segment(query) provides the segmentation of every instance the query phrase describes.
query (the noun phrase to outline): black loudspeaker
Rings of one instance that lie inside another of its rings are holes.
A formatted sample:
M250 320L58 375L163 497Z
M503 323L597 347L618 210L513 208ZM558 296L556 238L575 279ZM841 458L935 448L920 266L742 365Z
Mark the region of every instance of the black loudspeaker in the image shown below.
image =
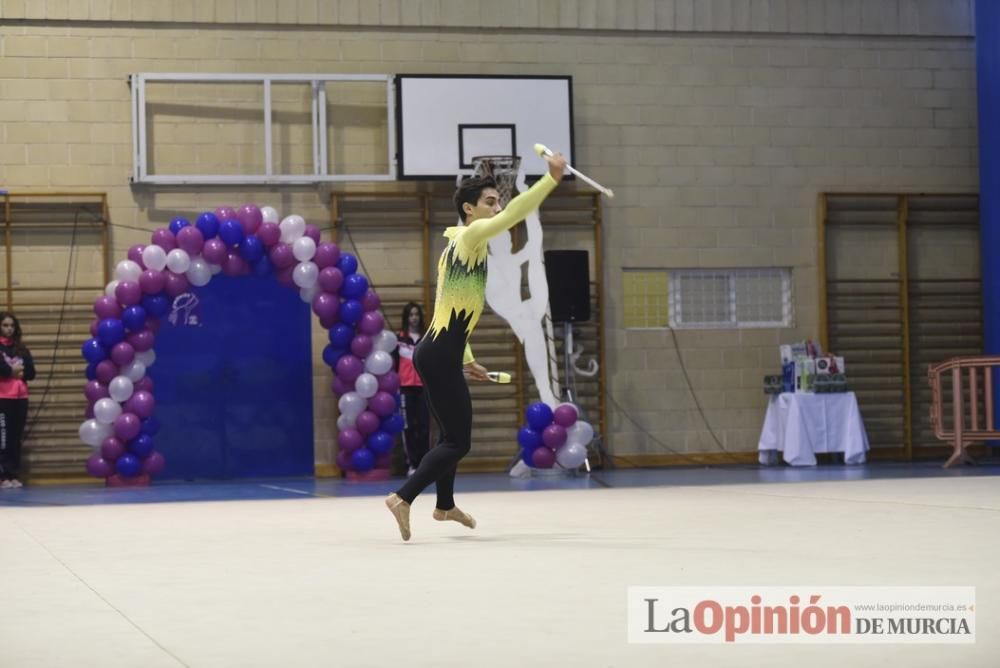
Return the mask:
M549 298L552 322L577 322L590 320L589 253L585 250L553 250L544 252L546 274L549 287Z

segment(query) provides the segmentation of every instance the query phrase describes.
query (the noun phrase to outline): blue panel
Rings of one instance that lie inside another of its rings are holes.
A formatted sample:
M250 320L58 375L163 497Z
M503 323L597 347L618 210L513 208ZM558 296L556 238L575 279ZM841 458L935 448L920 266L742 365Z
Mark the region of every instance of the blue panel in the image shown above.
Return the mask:
M311 340L310 310L294 291L282 286L270 277L226 277L219 274L206 286L175 299L172 314L164 318L156 340L157 361L150 370L157 402L156 415L163 427L154 441L166 458L166 470L156 479L227 478L310 475L314 474Z
M1000 2L978 1L975 6L976 22L976 38L979 147L981 246L981 262L984 328L984 352L988 354L1000 354L1000 267L992 254L1000 247L1000 201L1000 133L997 128L1000 117ZM1000 392L995 397L994 409L1000 415ZM994 373L994 387L999 378Z

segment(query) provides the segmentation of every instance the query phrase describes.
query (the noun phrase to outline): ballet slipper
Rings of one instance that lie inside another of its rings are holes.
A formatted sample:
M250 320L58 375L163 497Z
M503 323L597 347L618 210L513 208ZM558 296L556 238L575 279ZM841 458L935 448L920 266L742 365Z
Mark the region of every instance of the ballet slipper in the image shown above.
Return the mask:
M410 504L404 500L395 493L388 496L385 500L385 504L396 520L401 536L404 541L408 541L411 536L409 516L410 512Z
M433 518L438 521L455 521L471 529L476 528L476 522L473 517L456 507L448 510L443 510L437 507L433 512Z

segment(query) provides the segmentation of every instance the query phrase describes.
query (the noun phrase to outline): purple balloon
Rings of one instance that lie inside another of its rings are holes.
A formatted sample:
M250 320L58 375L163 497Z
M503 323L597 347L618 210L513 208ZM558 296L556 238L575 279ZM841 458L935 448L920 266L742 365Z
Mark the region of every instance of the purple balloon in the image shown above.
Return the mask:
M551 424L543 430L542 439L545 446L554 451L565 443L567 437L566 428L558 424Z
M375 311L380 308L381 302L379 296L372 289L368 289L361 300L362 306L365 312Z
M203 242L202 255L206 262L213 264L221 264L227 258L227 248L225 243L220 239L216 237Z
M373 411L365 410L360 413L356 420L356 430L365 436L373 433L379 429L380 423L380 419Z
M185 292L190 288L190 283L184 274L176 274L168 270L165 274L165 290L166 294L172 297L176 297Z
M141 422L138 416L132 413L124 412L113 421L114 435L124 443L134 438L140 433L141 427Z
M101 455L103 459L112 462L122 455L126 450L124 443L119 439L113 436L109 436L101 443Z
M312 308L316 315L322 319L330 319L336 316L339 312L340 303L338 296L325 292L321 292L316 294L312 301Z
M155 400L152 394L147 391L134 391L132 395L126 402L124 406L124 411L135 414L138 418L143 419L148 418L153 412L155 408Z
M304 232L304 236L312 239L318 245L320 242L321 236L319 228L313 224L306 224Z
M103 360L96 365L96 379L105 385L107 384L118 375L118 368L111 360Z
M571 405L559 405L554 412L554 420L555 424L560 425L565 428L572 426L577 420L577 412Z
M318 283L322 290L332 293L337 293L343 284L344 277L341 271L335 267L325 267L319 272L318 279Z
M155 475L161 472L165 466L165 460L163 455L159 451L154 451L142 460L141 465L142 465L141 472L148 475Z
M364 364L359 358L353 355L345 354L337 361L335 369L336 375L341 378L346 382L353 383L364 370Z
M545 469L552 468L555 462L555 455L554 451L546 447L539 447L534 450L531 457L534 467Z
M143 391L152 393L154 388L154 381L147 375L141 378L133 384L133 391L136 392Z
M123 367L133 361L135 354L133 347L128 343L123 341L114 345L111 350L110 357L113 362L120 367Z
M157 294L163 291L166 283L166 277L164 272L160 270L145 269L139 277L139 283L141 290L144 294Z
M91 404L102 398L106 398L110 396L107 386L94 379L87 382L84 388L84 395Z
M274 266L279 269L287 268L297 263L290 245L280 242L273 246L269 252L269 258Z
M127 340L136 352L145 352L153 347L155 340L155 335L151 329L149 329L149 323L158 321L147 322L147 328L138 332L128 335Z
M142 260L142 252L145 246L141 244L135 244L128 249L127 255L128 259L137 263L140 267L144 267Z
M117 286L115 290L115 296L118 302L123 306L128 306L137 304L141 301L142 295L142 291L138 282L132 281L122 281Z
M232 251L228 253L226 258L222 264L222 270L225 275L230 276L237 276L249 274L249 265L244 258L236 251Z
M373 345L372 338L364 334L359 334L354 337L351 343L350 349L352 353L359 358L365 358L372 351Z
M180 230L176 236L176 240L179 247L193 257L202 251L205 241L203 234L197 227L189 225Z
M269 222L267 223L263 223L259 228L256 235L262 242L266 248L270 248L280 241L281 232L278 224Z
M378 311L370 311L363 314L358 325L359 330L365 334L374 335L380 332L384 327L384 317Z
M240 223L246 235L251 235L255 234L263 222L261 210L255 204L245 204L237 210L236 215L237 219Z
M293 277L294 265L276 269L274 274L275 278L281 285L293 288L297 288L294 282Z
M151 239L152 243L159 246L168 252L176 248L176 238L170 230L166 228L159 228L152 233Z
M325 242L318 245L312 261L322 270L326 268L335 266L340 257L340 250L336 243L329 242Z
M379 391L393 394L399 390L400 384L400 379L398 375L395 371L391 370L378 377L378 387Z
M360 447L364 441L362 434L356 429L352 428L348 428L338 432L337 439L337 443L342 451L350 452Z
M236 211L231 207L224 206L216 208L214 212L220 223L224 222L225 220L236 219Z
M342 471L351 471L351 452L346 450L341 449L336 456L336 466Z
M110 296L104 295L95 300L93 309L98 319L120 318L122 310L116 299Z
M338 376L334 376L331 386L332 391L337 395L340 396L354 390L354 382L346 383Z
M392 414L397 408L396 402L394 396L386 392L379 391L369 399L368 406L371 411L380 417L385 417Z
M95 418L94 409L93 404L89 404L85 410L84 415L85 419L91 419Z
M95 477L102 478L106 478L114 474L114 469L113 465L101 457L100 453L93 453L88 459L86 465L86 469L88 473Z

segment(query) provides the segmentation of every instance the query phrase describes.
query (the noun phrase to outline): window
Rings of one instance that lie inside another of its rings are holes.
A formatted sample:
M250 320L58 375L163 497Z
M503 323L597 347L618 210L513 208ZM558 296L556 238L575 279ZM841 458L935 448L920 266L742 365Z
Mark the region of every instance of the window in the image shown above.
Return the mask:
M787 327L793 324L791 270L786 268L762 268L758 269L730 269L626 270L624 277L625 328L657 328L670 327L684 329Z

